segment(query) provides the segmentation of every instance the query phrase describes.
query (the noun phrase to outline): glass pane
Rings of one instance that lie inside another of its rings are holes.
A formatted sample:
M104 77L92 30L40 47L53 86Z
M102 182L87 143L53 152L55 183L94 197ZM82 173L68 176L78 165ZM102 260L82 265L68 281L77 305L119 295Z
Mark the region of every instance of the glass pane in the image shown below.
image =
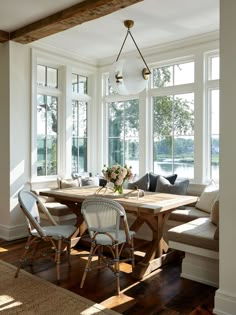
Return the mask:
M78 75L77 74L73 74L72 72L72 92L74 93L78 93Z
M139 138L130 138L125 141L125 163L128 167L131 166L133 174L138 174L139 172Z
M109 103L109 110L108 108L109 114L108 112L109 118L109 137L119 137L123 136L124 132L124 102L111 102L113 103Z
M132 100L125 102L125 133L126 137L138 137L139 133L139 111L138 100Z
M87 102L72 101L72 171L80 172L87 172Z
M173 84L173 66L167 66L169 67L165 67L157 68L153 69L153 86L154 88L161 87L172 86Z
M47 139L47 175L56 175L57 173L57 138L53 136L48 136Z
M109 103L108 111L109 115L109 144L108 142L109 150L109 165L112 165L118 163L122 165L127 165L132 167L133 172L138 173L139 169L139 101L136 99L123 102L115 102Z
M72 137L77 137L78 135L78 101L72 100Z
M173 108L174 100L172 96L164 96L162 97L153 97L153 129L154 135L155 137L162 136L171 135L173 127L172 122L173 118Z
M194 164L194 104L193 93L179 95L173 96L153 97L153 131L154 137L153 150L154 172L164 175L168 175L181 169L179 168L184 166L186 170L185 174L187 178L193 178ZM181 172L181 177L184 176Z
M173 173L173 169L172 150L172 137L165 136L167 137L164 137L154 138L153 152L154 154L153 161L154 159L154 173L164 175L168 175L172 173Z
M192 93L186 93L188 94L184 94L178 95L174 97L173 108L173 130L175 135L193 135L194 129L194 94Z
M174 85L178 85L182 84L193 83L194 81L194 62L187 62L189 63L177 64L174 67Z
M46 100L46 96L41 95L37 95L37 99L38 103L37 108L37 135L46 135L46 122L45 124L46 118L46 107L47 109Z
M83 138L78 140L79 146L79 159L78 172L82 173L83 172L87 172L87 139Z
M192 136L187 136L185 137L175 137L174 142L174 173L179 174L181 174L181 177L192 178L194 178L194 137Z
M78 160L78 139L76 138L72 138L72 172L78 172L79 161Z
M215 135L212 135L211 140L211 175L212 179L218 183L219 181L219 136Z
M79 128L78 136L81 137L87 137L87 103L85 102L79 102L79 106L78 111L79 109L78 117L79 115L78 130Z
M219 90L211 90L211 133L214 134L219 134Z
M82 94L87 94L87 77L83 76L80 75L79 78L79 93Z
M209 80L215 80L219 79L220 73L220 62L219 57L210 57L210 67Z
M46 174L46 141L45 137L41 136L38 136L37 139L37 176L45 176Z
M46 86L46 67L41 65L37 65L37 85L44 86Z
M40 95L40 93L37 97L38 101L37 108L37 174L38 176L57 175L57 125L58 121L57 104L57 98L52 96Z
M58 70L53 68L48 67L47 70L47 85L48 87L57 88L58 86Z
M117 163L121 165L124 165L124 142L120 139L109 138L109 150L108 154L109 159L108 162L110 166Z
M212 90L210 91L211 109L211 177L217 182L219 182L219 149L220 151L219 144L219 90Z
M50 135L56 135L57 133L57 126L58 122L57 111L57 97L47 96L47 134Z

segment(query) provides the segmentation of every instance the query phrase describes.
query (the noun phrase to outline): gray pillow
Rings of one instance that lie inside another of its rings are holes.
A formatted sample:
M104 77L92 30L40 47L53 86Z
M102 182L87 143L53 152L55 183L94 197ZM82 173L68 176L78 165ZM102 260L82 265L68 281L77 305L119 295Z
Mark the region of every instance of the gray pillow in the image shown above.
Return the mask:
M137 180L137 181L130 183L128 183L127 188L130 189L134 189L136 187L139 189L146 191L148 191L149 179L149 174L147 173L142 177Z
M182 180L180 180L174 183L174 185L170 184L168 180L162 176L158 175L157 179L156 192L168 193L173 194L181 195L185 195L187 191L187 189L189 185L189 181L188 179Z
M158 174L155 174L151 172L149 172L149 191L154 192L155 192L156 188ZM177 174L171 174L173 175L165 176L163 177L166 178L169 182L170 183L173 185L175 183L177 176Z
M91 178L87 177L89 178L82 178L81 181L81 185L84 186L96 186L99 184L93 179L95 178Z

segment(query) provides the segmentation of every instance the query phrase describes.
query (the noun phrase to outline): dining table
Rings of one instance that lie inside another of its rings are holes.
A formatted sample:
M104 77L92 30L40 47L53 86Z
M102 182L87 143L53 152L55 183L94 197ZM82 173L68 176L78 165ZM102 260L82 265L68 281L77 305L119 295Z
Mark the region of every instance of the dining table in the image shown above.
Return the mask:
M121 204L127 213L132 213L135 217L135 221L131 224L130 229L136 232L140 229L142 225L146 223L152 232L152 239L150 240L145 248L145 252L140 260L135 265L132 272L132 276L137 279L141 279L160 267L168 254L169 251L168 242L164 240L163 235L164 229L170 213L179 207L194 203L196 202L198 197L187 195L178 195L166 193L141 191L124 189L123 194L114 194L111 189L107 189L102 187L92 186L83 186L70 188L41 191L38 193L43 196L52 197L57 201L70 207L77 217L77 231L79 238L83 236L87 228L81 212L81 206L84 200L90 196L101 196L105 198L111 198Z

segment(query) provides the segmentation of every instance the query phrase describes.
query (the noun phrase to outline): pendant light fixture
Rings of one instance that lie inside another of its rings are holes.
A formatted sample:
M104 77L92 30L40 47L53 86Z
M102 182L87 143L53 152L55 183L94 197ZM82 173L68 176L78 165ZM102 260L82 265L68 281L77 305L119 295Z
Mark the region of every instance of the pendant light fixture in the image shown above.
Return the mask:
M122 95L136 94L144 90L147 81L151 72L134 39L130 30L134 26L134 21L130 20L125 20L124 24L127 29L127 33L124 40L118 55L116 61L112 66L109 73L109 77L110 83L113 89L118 93ZM128 57L124 59L119 59L120 56L128 35L130 36L134 43L138 51L141 58L133 57Z

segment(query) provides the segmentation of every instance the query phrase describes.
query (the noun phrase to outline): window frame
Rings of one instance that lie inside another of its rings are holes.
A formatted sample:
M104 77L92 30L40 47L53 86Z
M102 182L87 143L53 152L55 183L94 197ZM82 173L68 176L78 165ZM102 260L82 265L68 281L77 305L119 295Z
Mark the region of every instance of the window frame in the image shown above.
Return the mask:
M30 182L42 185L55 184L58 176L61 176L66 178L71 177L72 168L71 165L71 159L72 129L70 116L72 111L72 98L87 102L88 130L89 137L87 145L88 150L88 168L90 172L94 173L97 168L97 165L93 163L94 157L93 158L91 148L97 146L95 139L96 135L94 131L96 112L94 98L96 91L95 81L96 77L96 66L91 65L83 62L71 60L67 57L57 56L51 52L43 52L37 48L32 48L31 53L31 68L32 84L31 89L32 93L31 102L32 103L31 112L31 178ZM36 165L37 159L37 108L35 107L37 103L37 94L41 94L55 96L58 98L58 143L57 162L58 174L46 176L37 176L37 169ZM51 88L37 85L37 65L39 64L54 68L58 68L58 88ZM72 73L77 73L80 75L87 77L87 94L72 93Z

